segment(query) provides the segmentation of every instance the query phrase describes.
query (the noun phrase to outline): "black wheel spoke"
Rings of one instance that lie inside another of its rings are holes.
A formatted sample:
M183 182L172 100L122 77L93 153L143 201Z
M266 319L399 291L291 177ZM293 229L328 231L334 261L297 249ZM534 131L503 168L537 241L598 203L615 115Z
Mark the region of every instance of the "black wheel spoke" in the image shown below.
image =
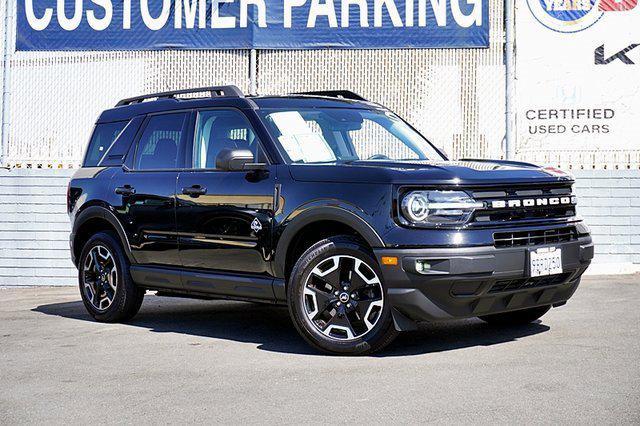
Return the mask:
M311 319L320 329L324 331L334 318L337 312L335 307L331 305L327 305L319 310L317 314Z
M96 285L93 289L93 297L91 301L94 305L100 309L100 295L102 291L102 289L97 286Z
M367 265L363 263L356 264L357 270L354 270L351 287L353 291L359 291L364 288L369 287L376 287L376 284L379 284L376 275L372 269Z
M369 284L358 274L358 273L354 271L351 281L351 291L357 291L363 288Z
M92 260L93 264L93 268L96 272L100 273L102 268L100 263L98 259L97 252L96 250L92 250L90 253Z
M332 288L333 291L339 289L340 285L340 268L338 265L338 268L330 272L325 275L320 276L316 275L315 278L325 283Z
M324 328L325 332L327 330L331 331L332 327L339 327L338 330L344 329L349 330L352 335L355 336L357 335L352 326L351 322L348 317L346 313L344 308L340 309L337 309L336 315L334 315Z
M331 323L330 321L330 325L335 325L347 328L352 330L351 323L347 315L343 312L339 312L338 314L333 317Z
M350 323L352 330L354 330L354 335L362 334L367 331L367 326L364 320L364 315L360 313L360 312L357 308L349 311L347 317Z
M94 285L97 278L97 274L95 272L91 271L85 271L87 270L83 271L83 276L84 282L85 284Z
M114 292L109 282L108 281L104 283L103 288L105 295L109 300L110 302L113 298Z
M334 290L334 285L328 281L326 277L322 277L312 274L309 280L308 287L316 291L324 293L332 293Z
M339 272L340 270L339 279L339 286L343 287L345 285L349 287L351 285L351 281L354 274L354 269L355 261L353 258L343 257L340 260Z
M320 318L325 314L327 310L333 309L332 301L334 300L330 295L320 292L316 292L316 300L318 312L312 320L316 320Z
M364 318L369 308L374 301L372 300L361 300L357 302L355 311L359 314L359 318Z
M353 292L359 302L366 302L370 303L382 300L382 295L380 287L373 285L368 285L360 288Z

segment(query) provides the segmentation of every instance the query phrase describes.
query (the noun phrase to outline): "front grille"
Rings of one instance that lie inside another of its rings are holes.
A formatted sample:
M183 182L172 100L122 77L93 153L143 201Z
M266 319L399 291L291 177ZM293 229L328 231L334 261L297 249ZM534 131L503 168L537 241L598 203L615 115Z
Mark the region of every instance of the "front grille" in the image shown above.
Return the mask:
M571 206L548 206L528 209L521 208L519 209L499 210L489 210L477 211L473 220L476 222L505 222L540 219L558 219L576 216L575 207Z
M480 225L484 224L531 220L568 218L576 215L575 205L543 205L497 208L488 208L481 210L477 210L471 220ZM480 188L472 189L471 194L473 198L479 201L486 201L487 206L491 206L491 200L501 200L505 201L535 199L541 197L572 197L572 191L571 184L550 184L540 187L533 187L529 186L506 188Z
M498 232L493 234L495 248L504 248L541 245L558 243L574 241L578 239L577 229L573 226L542 230L517 231L513 232Z
M489 291L489 293L495 293L519 290L532 288L543 287L561 284L568 280L571 274L570 272L557 275L540 277L535 277L498 281L493 285Z

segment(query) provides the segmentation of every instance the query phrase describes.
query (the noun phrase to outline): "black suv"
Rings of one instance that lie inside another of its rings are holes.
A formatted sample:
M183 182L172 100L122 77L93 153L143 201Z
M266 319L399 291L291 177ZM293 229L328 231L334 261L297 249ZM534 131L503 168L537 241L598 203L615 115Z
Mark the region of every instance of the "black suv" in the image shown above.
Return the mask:
M82 167L71 180L68 193L68 211L72 220L71 253L79 271L80 294L89 313L100 322L127 321L136 314L148 289L160 295L215 299L231 299L287 305L292 319L300 334L314 347L330 353L359 354L374 352L392 341L398 331L414 329L418 321L478 317L492 324L528 323L571 298L594 254L588 228L577 215L570 174L521 162L474 160L448 161L445 155L403 120L385 108L346 91L298 93L286 96L245 96L235 85L161 93L123 100L98 118Z

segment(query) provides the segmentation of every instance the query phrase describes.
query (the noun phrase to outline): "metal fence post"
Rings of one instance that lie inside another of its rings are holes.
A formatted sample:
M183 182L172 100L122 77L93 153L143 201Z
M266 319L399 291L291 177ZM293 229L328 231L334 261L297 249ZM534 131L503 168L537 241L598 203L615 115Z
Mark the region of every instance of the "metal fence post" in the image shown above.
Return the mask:
M5 6L4 29L4 46L3 69L3 77L2 114L0 146L0 166L4 166L6 159L6 153L9 137L10 119L9 115L10 87L11 55L13 50L9 45L11 38L10 29L12 20L13 0L5 0Z
M250 55L249 74L250 86L249 91L251 95L257 95L257 49L250 49Z
M515 81L516 77L515 62L515 20L514 16L515 0L505 0L504 6L505 12L505 81L505 109L506 113L505 138L505 155L506 159L513 159L515 155L516 134L515 111Z

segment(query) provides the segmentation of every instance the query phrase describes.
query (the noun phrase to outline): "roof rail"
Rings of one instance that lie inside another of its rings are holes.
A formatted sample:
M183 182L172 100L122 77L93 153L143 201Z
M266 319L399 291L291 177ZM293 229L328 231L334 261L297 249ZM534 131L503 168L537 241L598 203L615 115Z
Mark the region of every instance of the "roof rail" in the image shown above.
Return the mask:
M351 91L345 90L335 90L333 91L316 91L304 92L292 93L292 95L300 95L321 96L339 98L361 101L368 101L365 98Z
M124 99L118 102L116 106L122 106L140 103L148 99L156 98L161 99L175 99L176 95L205 92L210 92L210 97L244 97L243 93L237 86L231 85L225 86L217 86L197 88L163 92Z

